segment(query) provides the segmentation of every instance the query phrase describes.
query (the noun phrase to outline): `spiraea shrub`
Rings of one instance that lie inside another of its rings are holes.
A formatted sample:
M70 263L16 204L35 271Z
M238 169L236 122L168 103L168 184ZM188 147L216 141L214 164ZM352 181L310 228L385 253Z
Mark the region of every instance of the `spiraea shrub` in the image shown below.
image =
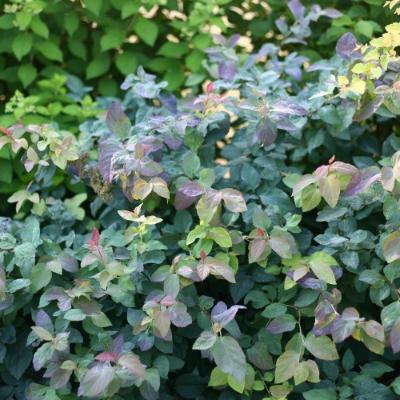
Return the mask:
M74 125L19 123L1 129L0 145L24 176L23 186L8 194L0 224L0 398L37 400L110 399L278 400L395 399L400 395L400 229L400 144L398 120L400 113L400 63L396 52L400 42L400 22L395 22L365 45L349 31L337 40L335 57L314 62L295 52L283 54L279 45L267 43L250 55L234 50L239 37L215 36L215 46L208 49L208 65L214 76L201 96L178 99L160 81L140 67L122 83L123 98L99 97L89 103L81 80L70 77L70 91L62 94L80 109ZM290 2L300 30L312 11L335 13L333 9L306 9L297 1ZM80 99L87 105L79 108Z

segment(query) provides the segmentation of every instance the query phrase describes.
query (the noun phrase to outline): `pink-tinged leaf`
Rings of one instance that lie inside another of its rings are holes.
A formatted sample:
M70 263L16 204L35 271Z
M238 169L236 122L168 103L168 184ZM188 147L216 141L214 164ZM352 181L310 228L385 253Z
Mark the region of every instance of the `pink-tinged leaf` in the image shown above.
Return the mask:
M129 119L125 114L118 102L114 102L108 111L106 119L106 123L111 132L112 133L122 139L126 138L129 134L131 129L131 123Z
M329 166L321 165L323 166L318 167L315 172L315 175L318 180L322 178L329 170Z
M271 107L272 111L278 112L283 114L287 114L301 116L307 114L307 110L305 109L297 103L291 100L287 99L279 99L277 100L271 104Z
M113 354L116 358L117 357L123 353L124 345L124 339L122 334L120 334L116 336L110 344L109 347L109 352Z
M389 235L386 239L383 246L383 252L387 262L390 263L392 262L400 259L400 233L399 231L395 231L390 234Z
M206 257L206 254L204 250L202 248L200 252L200 257L202 261L204 261Z
M99 149L99 153L98 166L101 174L104 179L107 183L111 183L113 179L112 158L116 152L120 151L120 145L115 143L110 143L106 141L100 144Z
M259 140L260 140L264 147L268 147L269 146L275 142L277 137L277 127L275 122L270 118L266 116L262 118L261 118L256 127L256 135Z
M269 238L269 244L274 251L280 256L283 258L291 258L292 256L290 245L286 239L282 236L280 235L276 235Z
M98 246L99 244L100 238L100 234L97 228L93 228L93 230L90 239L87 240L89 245L94 246Z
M393 327L390 334L390 344L393 350L393 353L397 353L400 352L400 322L397 322Z
M60 368L56 369L51 377L50 382L50 388L57 390L65 386L68 382L73 372L73 370L68 370Z
M222 189L221 191L224 202L227 209L232 212L243 212L247 211L247 208L245 200L243 195L239 191L232 189Z
M127 354L125 354L121 356L118 360L118 365L124 367L138 376L145 380L147 380L147 376L146 371L139 358L135 355L131 353Z
M209 82L206 87L206 90L208 94L212 93L214 89L213 86L213 82Z
M163 306L170 306L178 302L172 296L168 295L162 299L160 304Z
M335 174L330 174L325 178L319 180L318 185L322 196L331 207L334 208L338 201L340 194L340 182L338 176Z
M332 171L336 171L342 174L347 175L352 175L356 174L359 170L354 166L350 164L338 161L336 161L330 166L330 170Z
M116 358L113 353L108 352L104 352L99 354L94 358L94 359L98 361L104 362L108 362L108 363L112 361L114 362L116 359Z
M366 322L365 321L364 329L367 334L371 337L381 342L384 342L385 338L384 330L381 324L380 325L377 321L371 320Z
M329 159L328 163L331 164L335 161L335 155L334 155Z
M298 193L304 189L306 187L312 184L317 181L317 180L316 176L309 174L303 175L305 176L300 177L293 188L292 196L296 195Z
M375 166L372 166L358 172L353 176L345 190L343 194L346 196L353 196L360 193L368 188L381 177L381 172L379 168Z
M221 261L215 259L209 258L205 260L210 264L211 268L211 274L215 275L219 275L221 276L229 282L232 283L236 283L235 276L234 278L233 270L226 264Z
M114 377L116 372L116 368L109 365L105 363L98 363L95 367L91 368L86 374L81 381L79 389L79 395L83 395L89 397L98 397L103 391L107 387Z
M254 262L261 261L260 257L263 253L267 245L267 242L263 239L257 239L250 243L249 250L250 259Z
M158 329L163 337L164 337L168 334L170 327L171 323L171 319L167 311L160 311L160 307L155 307L153 310L153 316L155 324Z
M0 127L0 131L9 136L13 135L12 134L11 131L3 127Z
M197 272L201 280L203 280L207 278L210 273L211 269L211 267L209 264L201 262L202 263L198 263L196 268L197 270Z

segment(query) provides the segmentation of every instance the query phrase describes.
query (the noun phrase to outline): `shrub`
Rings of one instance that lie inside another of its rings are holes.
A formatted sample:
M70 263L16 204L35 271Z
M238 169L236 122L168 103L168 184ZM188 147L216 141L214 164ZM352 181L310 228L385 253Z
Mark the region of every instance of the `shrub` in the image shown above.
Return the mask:
M346 33L336 44L338 55L304 68L306 59L295 53L282 57L278 46L266 43L257 53L241 58L234 53L235 36L226 41L217 35L217 45L208 51L210 71L222 66L217 79L207 85L205 95L179 100L141 66L123 82L124 99L99 98L76 135L56 125L16 124L4 131L0 143L27 170L25 186L11 195L7 202L16 204L16 216L0 218L0 317L5 327L0 328L1 397L23 399L127 398L276 399L396 398L400 391L398 370L399 302L399 143L395 117L400 114L398 95L398 63L395 49L399 44L400 23L386 26L387 33L362 47L352 33Z

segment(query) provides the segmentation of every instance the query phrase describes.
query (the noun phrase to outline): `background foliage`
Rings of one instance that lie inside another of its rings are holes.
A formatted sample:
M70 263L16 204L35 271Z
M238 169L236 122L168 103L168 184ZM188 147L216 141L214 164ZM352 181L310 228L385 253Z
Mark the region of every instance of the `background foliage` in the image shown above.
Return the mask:
M262 37L252 53L244 52L236 33L228 38L215 34L202 55L201 81L210 76L203 95L194 85L192 95L174 96L170 82L159 80L141 66L117 83L120 89L100 97L78 77L59 70L29 87L29 95L18 93L8 100L0 142L3 176L8 176L8 185L2 185L0 229L0 398L33 400L90 398L113 399L281 399L395 399L400 394L399 365L400 313L399 309L400 249L399 218L400 146L397 119L400 114L398 47L400 43L400 23L392 23L392 12L374 0L325 8L292 0L287 4L267 2L278 14L257 3L281 34L266 43ZM39 7L41 2L17 2L16 13ZM218 5L229 15L236 12L231 3ZM275 22L281 10L292 29L288 32L283 19ZM108 9L102 2L105 14L119 7L114 1ZM333 25L323 34L319 30L323 23ZM38 15L54 17L45 7ZM133 16L132 30L143 16ZM213 7L207 19L218 15ZM148 19L157 25L158 17Z

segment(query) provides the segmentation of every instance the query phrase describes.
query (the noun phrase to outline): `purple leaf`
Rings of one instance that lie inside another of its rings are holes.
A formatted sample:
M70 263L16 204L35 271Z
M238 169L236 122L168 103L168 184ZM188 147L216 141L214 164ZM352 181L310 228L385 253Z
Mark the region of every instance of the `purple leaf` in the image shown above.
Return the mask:
M298 20L302 18L304 14L305 8L300 2L299 0L291 0L290 2L289 0L288 6L292 13L295 17Z
M174 150L178 150L182 144L183 143L183 139L175 133L171 131L169 131L163 133L163 140L168 146L169 147Z
M204 189L200 183L196 182L190 182L185 183L179 187L175 196L174 205L177 210L182 210L188 207L195 202L197 196L204 193Z
M113 178L113 172L111 168L112 157L116 152L120 150L120 145L106 141L100 144L99 149L99 153L98 166L101 174L104 179L107 183L111 183Z
M333 8L327 8L323 10L322 10L321 14L333 19L342 17L343 15L341 12Z
M213 308L211 312L211 316L213 317L221 314L227 310L227 306L223 301L219 301Z
M353 176L345 190L343 194L346 196L353 196L360 193L368 188L381 177L381 172L379 168L375 166L371 166L364 170L362 170L353 175Z
M114 354L110 352L103 352L99 354L94 358L94 359L101 362L105 362L108 363L112 361L116 361L116 358Z
M57 257L60 262L63 269L69 272L74 273L78 272L79 270L78 261L72 256L64 252L61 252Z
M113 134L122 139L127 138L131 130L131 123L129 119L125 114L118 102L114 102L108 111L106 119L106 123L112 134Z
M221 78L225 80L230 82L235 75L236 73L236 68L235 61L231 60L227 61L224 61L219 64L218 68L218 72Z
M264 147L267 147L274 143L277 137L277 127L274 121L271 119L265 116L258 123L256 127L256 134L259 140L260 140Z
M231 307L225 311L221 313L216 315L214 314L212 317L213 322L216 323L220 323L222 327L223 327L233 320L235 316L239 309L246 309L246 307L237 305Z
M226 47L231 48L233 48L237 43L240 40L241 36L240 34L234 34L234 35L230 37L227 43Z
M331 329L332 337L334 342L337 343L344 341L347 338L353 333L356 327L356 323L353 321L349 321L345 320L340 316L336 316L336 317L333 322Z
M224 202L227 209L232 212L243 212L247 211L247 208L245 200L243 195L239 191L232 189L222 189L221 191Z
M266 328L267 331L274 334L278 334L280 333L292 331L295 327L297 322L296 323L296 319L291 315L289 314L285 314L275 318L270 322Z
M150 160L146 162L140 162L138 170L138 172L142 175L146 177L153 177L159 175L163 170L159 164L152 160Z
M44 329L53 335L54 333L54 326L48 314L43 310L39 310L36 316L35 321L35 325Z
M268 344L261 342L257 342L253 347L247 350L247 354L250 362L258 368L264 370L273 369L275 366L272 358L268 351Z
M336 281L342 277L343 275L343 269L341 267L337 266L333 266L331 267Z
M308 288L313 290L322 291L326 289L326 284L324 281L310 277L309 279L308 277L309 273L307 275L297 281L297 282L300 286L304 288Z
M55 389L59 389L65 386L68 382L73 372L73 370L68 370L60 368L59 368L54 371L54 372L51 377L50 382L50 388Z
M346 59L349 57L355 48L357 44L357 40L356 37L350 32L346 32L338 41L336 47L336 51L341 58Z
M192 320L191 316L187 312L187 307L182 303L176 303L171 306L168 310L168 311L171 321L175 326L180 327L185 327L191 324Z
M173 93L170 92L165 90L163 90L159 93L158 98L164 107L173 114L176 114L178 110L178 105L177 100Z
M109 346L109 350L112 354L117 356L117 357L123 353L124 345L124 339L122 334L116 336L110 344Z
M365 120L372 116L382 103L384 99L383 95L377 97L370 93L371 92L366 92L363 96L361 100L360 108L356 112L353 117L353 121L360 121Z
M2 300L0 303L0 311L7 309L13 302L14 298L14 296L12 295L7 295L5 300Z
M129 354L125 354L119 358L118 363L120 366L124 367L135 374L135 375L139 376L143 379L147 379L146 371L142 364L137 356L131 353Z
M300 82L302 77L302 70L298 67L288 67L284 69L285 73L289 75L291 77L298 82ZM304 42L305 45L307 43L303 41L302 41L300 42Z
M393 353L397 353L400 352L400 322L397 322L394 326L390 334L390 344L393 350Z
M272 111L278 112L283 114L287 114L301 116L307 114L307 110L305 109L297 103L291 100L285 99L279 99L277 100L271 104Z
M215 42L220 45L223 46L226 44L226 40L222 35L218 34L214 34L212 35Z

